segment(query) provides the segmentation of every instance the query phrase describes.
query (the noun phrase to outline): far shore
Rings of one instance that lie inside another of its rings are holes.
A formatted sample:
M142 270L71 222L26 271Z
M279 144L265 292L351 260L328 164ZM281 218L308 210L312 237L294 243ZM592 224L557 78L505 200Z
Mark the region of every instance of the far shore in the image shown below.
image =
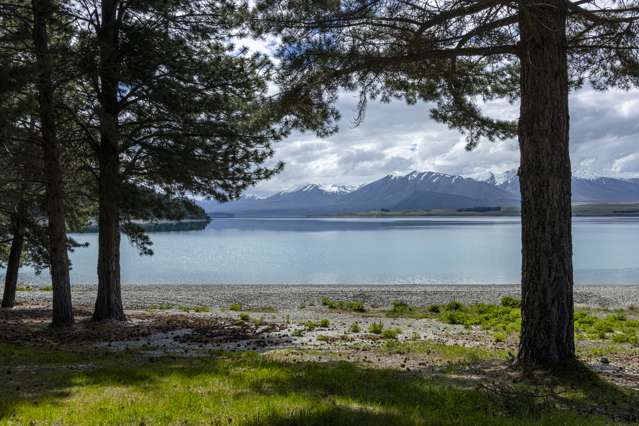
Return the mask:
M153 305L168 303L177 305L204 306L215 308L225 308L234 303L255 307L270 306L280 309L295 309L304 304L320 304L323 297L341 300L355 300L363 302L368 306L384 308L399 300L414 306L423 306L446 303L456 301L467 304L478 303L498 303L503 296L520 297L520 285L344 285L194 285L190 284L156 285L131 285L123 284L123 301L127 309L145 309ZM635 285L576 285L574 289L574 300L577 305L606 308L623 308L633 305L639 306L639 284ZM97 289L96 285L74 285L72 291L74 303L83 306L91 306L94 302ZM39 303L50 301L51 291L42 291L40 286L34 285L18 293L18 301Z

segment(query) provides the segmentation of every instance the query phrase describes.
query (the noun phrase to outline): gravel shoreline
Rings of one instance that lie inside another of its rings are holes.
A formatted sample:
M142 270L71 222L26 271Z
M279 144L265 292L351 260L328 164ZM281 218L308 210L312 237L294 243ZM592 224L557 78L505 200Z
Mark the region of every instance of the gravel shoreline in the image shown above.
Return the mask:
M209 306L215 308L224 308L235 302L250 307L268 306L280 309L294 309L303 304L320 304L322 296L338 300L358 300L373 308L388 307L395 299L417 306L445 303L455 300L464 303L498 303L503 296L519 297L520 291L519 286L513 285L320 285L123 285L123 299L126 309L145 309L151 305L162 303L192 306ZM622 308L631 305L639 305L639 285L620 286L616 285L575 286L574 293L576 305L610 308ZM96 285L75 285L72 292L74 303L78 305L90 306L94 303L97 290ZM38 287L34 287L34 291L20 291L18 295L18 302L45 302L50 300L52 293L45 291L35 291Z

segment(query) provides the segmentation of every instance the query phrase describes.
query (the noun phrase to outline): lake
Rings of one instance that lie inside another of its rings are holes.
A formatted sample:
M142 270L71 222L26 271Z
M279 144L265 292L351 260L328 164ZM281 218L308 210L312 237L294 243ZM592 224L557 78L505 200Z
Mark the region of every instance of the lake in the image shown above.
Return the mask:
M141 257L123 238L122 249L122 280L124 284L323 284L332 283L355 284L501 284L518 283L520 274L520 223L518 218L499 217L452 218L222 219L214 219L205 230L197 231L151 233L155 256ZM573 222L575 279L578 284L639 284L639 218L575 218ZM97 234L75 234L74 239L89 243L89 247L77 249L70 255L73 263L72 280L76 283L96 283ZM48 282L48 273L38 277L24 269L20 279L29 282Z

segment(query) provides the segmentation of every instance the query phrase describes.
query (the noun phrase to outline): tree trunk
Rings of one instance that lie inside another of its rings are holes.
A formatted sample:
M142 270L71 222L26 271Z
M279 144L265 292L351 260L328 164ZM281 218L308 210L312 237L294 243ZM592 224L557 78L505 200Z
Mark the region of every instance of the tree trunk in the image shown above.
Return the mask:
M52 12L52 5L50 0L32 0L34 20L34 42L38 75L37 85L46 181L46 198L48 221L48 232L49 264L53 289L53 317L52 321L55 326L72 324L74 320L72 307L65 216L63 178L60 162L60 155L56 132L53 83L52 82L52 66L48 43L47 21L50 17Z
M99 184L99 217L98 292L93 319L97 321L108 320L126 320L122 304L120 277L120 229L119 225L120 151L118 120L119 109L118 100L119 67L117 25L117 0L104 0L101 4L101 24L98 34L100 60L99 71L101 90L99 95L100 109L100 138L99 167L100 171Z
M2 302L2 308L10 308L14 306L15 302L18 277L18 273L20 266L22 252L24 241L25 225L19 208L18 213L13 218L12 230L13 238L11 246L6 270L5 283Z
M573 283L571 217L571 170L569 154L569 131L566 10L562 0L530 0L520 2L521 66L521 106L519 128L521 163L519 171L522 201L522 327L518 358L519 365L538 365L557 366L575 359L573 312Z
M98 293L93 317L95 321L111 320L126 321L121 298L120 269L120 236L118 198L119 177L117 155L109 161L107 154L103 153L100 160L100 176L99 189L100 193L99 206L99 218L98 222L99 230L98 277Z

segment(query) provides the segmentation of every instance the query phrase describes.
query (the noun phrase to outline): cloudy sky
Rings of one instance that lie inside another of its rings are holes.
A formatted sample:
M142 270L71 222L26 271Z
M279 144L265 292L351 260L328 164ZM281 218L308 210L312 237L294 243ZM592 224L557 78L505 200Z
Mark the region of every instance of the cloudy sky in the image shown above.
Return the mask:
M365 120L359 127L352 126L356 110L356 96L346 93L340 99L338 105L342 115L339 132L331 137L321 139L310 133L294 135L276 145L276 159L286 162L285 169L280 175L257 186L253 192L260 194L284 190L307 183L360 185L392 172L408 173L413 170L443 172L468 176L481 176L490 171L497 173L516 168L520 159L516 141L484 142L473 152L465 151L465 138L460 133L434 121L429 117L429 106L425 104L409 106L399 100L389 104L369 103ZM580 174L592 174L619 177L639 177L639 91L624 92L620 91L597 92L587 88L571 95L571 146L573 170ZM489 106L487 110L494 116L516 118L518 106L504 103Z
M284 171L269 181L263 182L248 192L258 195L265 195L310 183L348 185L358 185L372 181L390 173L408 173L414 170L442 172L473 177L486 176L490 171L496 174L519 167L519 154L516 140L491 142L483 141L472 153L465 150L465 136L433 120L429 116L429 104L406 105L403 101L395 101L389 104L369 101L364 122L357 127L353 125L357 103L357 94L343 93L337 104L342 116L339 132L327 138L318 138L313 133L295 134L277 144L274 160L286 162ZM616 177L639 177L639 89L628 91L612 90L604 92L584 88L571 94L570 100L571 152L573 173L580 175L592 175ZM511 105L504 101L484 106L484 111L492 117L514 119L518 116L519 104ZM237 44L270 55L277 44L272 40L244 39Z

